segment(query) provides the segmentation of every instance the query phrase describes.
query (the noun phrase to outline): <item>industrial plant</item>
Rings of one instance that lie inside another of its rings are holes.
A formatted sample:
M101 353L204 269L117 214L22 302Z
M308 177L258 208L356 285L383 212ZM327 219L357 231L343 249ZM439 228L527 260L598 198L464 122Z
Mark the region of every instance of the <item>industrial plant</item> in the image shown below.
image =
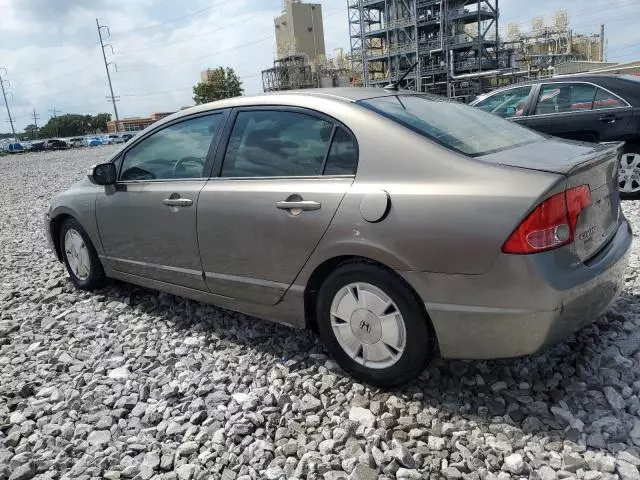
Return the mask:
M500 86L530 79L609 68L618 64L605 61L605 27L594 33L577 33L572 31L567 12L561 9L545 22L544 17L535 17L525 27L510 22L505 29L500 29L499 0L347 0L350 48L346 55L341 48L331 55L326 52L321 4L303 3L299 0L284 0L281 15L274 19L277 52L273 67L262 72L263 88L265 92L305 88L345 86L384 86L402 78L401 88L432 93L468 102L478 95Z

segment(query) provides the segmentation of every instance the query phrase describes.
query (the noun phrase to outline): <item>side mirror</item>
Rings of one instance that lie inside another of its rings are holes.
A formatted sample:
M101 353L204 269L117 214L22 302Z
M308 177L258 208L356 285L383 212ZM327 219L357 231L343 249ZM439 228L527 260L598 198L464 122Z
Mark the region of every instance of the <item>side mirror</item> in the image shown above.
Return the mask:
M109 163L98 164L90 169L88 176L89 180L93 183L97 185L112 185L116 183L117 175L116 167L114 163L109 162Z

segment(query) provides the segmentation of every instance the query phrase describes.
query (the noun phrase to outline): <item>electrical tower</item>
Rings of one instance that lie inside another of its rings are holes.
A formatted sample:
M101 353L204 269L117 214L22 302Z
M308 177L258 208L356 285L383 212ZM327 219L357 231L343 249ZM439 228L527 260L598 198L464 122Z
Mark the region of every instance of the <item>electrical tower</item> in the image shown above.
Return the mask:
M57 119L57 115L58 113L62 113L61 111L54 108L49 110L51 113L55 121L56 119ZM56 137L60 136L59 135L58 122L54 121Z
M33 108L32 116L34 124L34 125L36 128L35 135L37 139L38 137L38 120L40 116L37 113L35 108Z
M7 74L7 70L0 66L0 85L2 92L7 112L9 118L9 122L11 126L11 130L14 137L17 139L13 121L8 103L5 88L5 83L9 84L8 80L3 79L3 74L6 78Z
M106 38L110 38L110 32L109 27L105 25L101 26L98 19L96 17L96 23L98 31L102 54L104 62L109 86L110 92L110 98L113 105L114 112L116 121L116 131L120 131L120 125L119 116L116 104L117 99L114 95L110 73L109 69L109 65L114 65L117 72L117 65L113 62L107 62L105 51L105 47L110 47L113 54L113 46L110 44L104 44L102 33L102 29L106 29L108 37Z

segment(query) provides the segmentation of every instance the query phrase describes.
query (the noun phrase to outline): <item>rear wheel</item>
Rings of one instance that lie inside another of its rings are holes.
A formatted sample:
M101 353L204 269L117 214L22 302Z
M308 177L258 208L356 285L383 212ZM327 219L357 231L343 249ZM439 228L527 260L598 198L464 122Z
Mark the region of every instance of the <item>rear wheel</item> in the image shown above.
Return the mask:
M317 314L318 331L327 348L342 368L354 376L369 383L385 387L391 387L405 383L418 376L434 354L434 337L429 320L420 301L405 283L393 274L375 265L357 262L345 264L337 268L324 282L318 293Z
M634 144L626 145L624 152L621 156L620 161L619 178L618 176L621 197L632 199L640 197L640 145Z
M62 257L70 277L74 284L79 288L88 290L100 288L105 285L106 277L103 268L96 252L88 236L80 224L74 219L71 218L64 221L60 229L60 235L59 239L62 252Z

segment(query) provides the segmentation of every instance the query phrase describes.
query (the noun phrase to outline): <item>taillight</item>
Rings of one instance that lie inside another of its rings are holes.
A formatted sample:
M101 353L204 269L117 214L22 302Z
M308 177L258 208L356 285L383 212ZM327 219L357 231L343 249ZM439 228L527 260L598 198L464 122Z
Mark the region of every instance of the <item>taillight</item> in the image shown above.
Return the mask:
M537 206L521 223L504 244L502 248L503 253L514 254L530 254L554 249L573 242L575 230L579 215L584 208L591 204L590 190L587 185L581 185L550 197Z

